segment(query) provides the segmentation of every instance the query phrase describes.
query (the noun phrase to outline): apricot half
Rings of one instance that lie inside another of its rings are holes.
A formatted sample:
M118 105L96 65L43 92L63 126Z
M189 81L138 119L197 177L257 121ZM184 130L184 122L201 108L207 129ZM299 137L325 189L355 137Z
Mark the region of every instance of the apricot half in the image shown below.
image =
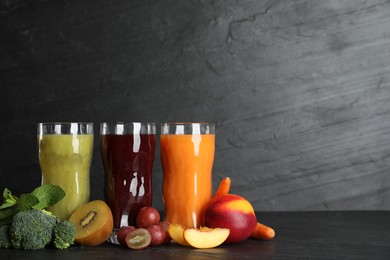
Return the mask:
M196 248L202 248L200 249L209 248L213 248L218 246L222 244L227 238L229 236L230 230L225 228L214 228L202 227L198 229L194 228L189 228L185 229L184 234L184 238L188 244Z
M75 242L84 245L91 246L95 246L100 244L106 241L109 237L112 231L113 227L113 217L111 211L109 207L104 201L100 200L94 200L79 207L71 216L69 220L75 224L76 230Z

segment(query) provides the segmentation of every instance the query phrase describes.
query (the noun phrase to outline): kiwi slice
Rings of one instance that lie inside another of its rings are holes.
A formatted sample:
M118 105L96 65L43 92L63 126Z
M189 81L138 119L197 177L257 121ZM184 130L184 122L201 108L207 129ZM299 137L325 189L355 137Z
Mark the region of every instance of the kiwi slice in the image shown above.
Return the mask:
M76 232L75 241L80 244L84 245L95 246L100 244L104 242L108 239L111 234L113 227L113 217L111 211L109 207L104 201L100 200L94 200L83 205L78 208L71 216L69 220L75 224L76 228Z

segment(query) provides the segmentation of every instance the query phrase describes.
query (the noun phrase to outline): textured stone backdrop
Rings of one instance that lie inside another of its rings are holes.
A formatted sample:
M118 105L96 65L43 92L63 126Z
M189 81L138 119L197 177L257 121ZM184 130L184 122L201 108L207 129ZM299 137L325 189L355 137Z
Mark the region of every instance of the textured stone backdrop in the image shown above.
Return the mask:
M212 121L217 123L217 138L213 180L215 189L223 176L231 176L232 192L246 197L260 211L379 209L390 209L390 2L383 0L361 1L352 0L299 1L148 1L140 0L88 1L0 0L0 7L0 148L0 189L7 187L17 193L28 192L40 183L36 138L36 123L48 121L95 121L95 132L97 137L99 123L105 121ZM91 174L92 198L103 198L103 174L98 141L96 137ZM156 156L154 176L154 205L162 210L161 189L162 173L158 147Z

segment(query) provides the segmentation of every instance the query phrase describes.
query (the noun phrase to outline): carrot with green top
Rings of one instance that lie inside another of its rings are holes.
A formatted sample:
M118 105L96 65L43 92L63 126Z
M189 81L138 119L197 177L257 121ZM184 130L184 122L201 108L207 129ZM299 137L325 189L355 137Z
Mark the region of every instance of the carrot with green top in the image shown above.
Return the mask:
M258 221L255 229L252 233L250 237L251 238L261 240L268 240L274 238L275 234L275 230L259 222Z
M228 194L230 189L231 183L231 181L229 177L224 177L221 181L217 190L214 196L215 197Z

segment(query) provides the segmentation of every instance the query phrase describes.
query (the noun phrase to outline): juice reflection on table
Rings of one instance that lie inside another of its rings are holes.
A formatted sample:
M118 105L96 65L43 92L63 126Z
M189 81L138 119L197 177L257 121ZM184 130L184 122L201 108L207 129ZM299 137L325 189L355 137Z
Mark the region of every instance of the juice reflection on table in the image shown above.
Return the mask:
M174 223L178 223L190 227L198 227L203 225L203 211L204 207L212 196L212 167L214 158L215 138L215 134L161 134L160 138L161 148L161 157L163 169L163 199L165 207L165 216L167 222Z

